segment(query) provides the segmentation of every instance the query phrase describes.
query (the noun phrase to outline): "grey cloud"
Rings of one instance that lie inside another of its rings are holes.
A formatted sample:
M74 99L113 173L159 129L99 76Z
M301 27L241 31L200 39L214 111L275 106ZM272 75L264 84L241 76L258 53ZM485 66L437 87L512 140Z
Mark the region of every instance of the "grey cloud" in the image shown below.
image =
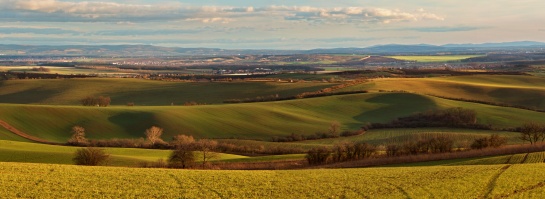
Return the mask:
M9 27L0 27L0 33L7 34L26 34L24 33L37 34L52 35L59 34L80 34L80 32L76 31L63 29L57 28L29 28Z

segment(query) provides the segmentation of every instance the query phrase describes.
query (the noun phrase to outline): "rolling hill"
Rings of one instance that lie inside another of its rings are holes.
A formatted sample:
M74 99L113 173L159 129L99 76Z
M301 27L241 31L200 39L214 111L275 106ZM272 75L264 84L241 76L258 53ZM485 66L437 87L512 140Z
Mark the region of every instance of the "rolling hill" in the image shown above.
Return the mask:
M344 129L356 130L368 122L389 122L395 118L433 109L455 107L460 107L476 110L478 123L489 124L497 128L507 128L516 127L527 121L545 122L545 113L473 103L450 100L410 93L368 93L272 102L239 104L194 106L190 107L182 106L163 106L131 107L123 106L101 107L63 106L38 105L0 104L0 119L28 134L51 141L64 142L70 137L70 130L72 126L79 125L85 128L88 137L94 139L123 138L135 138L144 137L144 130L154 125L166 129L162 139L168 140L176 134L184 134L193 135L199 138L230 138L261 139L268 140L273 136L285 136L293 133L302 134L313 134L317 132L325 132L332 121L339 121Z

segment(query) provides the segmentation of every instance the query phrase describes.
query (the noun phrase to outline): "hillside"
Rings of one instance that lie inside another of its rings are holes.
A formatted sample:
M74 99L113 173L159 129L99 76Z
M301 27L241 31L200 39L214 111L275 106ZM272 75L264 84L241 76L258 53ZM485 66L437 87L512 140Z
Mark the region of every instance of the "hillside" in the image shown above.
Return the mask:
M189 134L201 138L240 138L269 140L273 136L284 136L292 133L303 134L313 134L317 132L325 132L333 120L340 122L343 129L355 130L370 122L388 122L398 117L405 116L432 109L454 107L462 107L475 110L477 114L477 121L482 124L488 124L498 128L505 128L516 127L527 121L545 122L545 113L536 112L525 110L449 100L417 94L403 93L369 93L315 98L261 103L195 106L190 107L178 106L130 107L124 106L102 107L28 105L0 104L0 119L8 123L12 126L28 134L51 141L64 142L70 137L71 126L78 125L85 127L88 138L96 139L119 138L138 138L144 136L144 130L154 125L164 128L163 139L168 140L176 134Z
M424 197L437 198L497 198L504 197L543 198L545 191L543 180L545 176L545 168L543 164L473 166L377 168L353 169L333 169L270 171L219 171L151 169L96 167L18 163L0 163L0 170L4 172L0 179L3 183L0 190L7 198L64 197L92 198L96 197L117 198L231 198L320 198L325 196L335 198L420 198Z
M433 78L393 78L375 79L371 82L344 89L345 90L366 90L375 91L384 90L388 91L393 90L399 91L399 90L445 97L456 99L462 99L482 101L501 104L507 104L517 106L522 106L530 108L545 109L545 78L532 76L488 75L476 75L472 76L437 77Z
M194 101L199 103L216 104L221 103L225 100L230 99L235 99L254 98L260 96L268 96L277 94L282 97L287 97L296 95L303 92L316 91L336 84L326 83L282 83L248 82L218 83L196 83L174 82L134 79L84 78L86 79L55 79L33 80L20 80L0 81L0 103L31 104L72 105L80 105L80 100L88 96L110 96L112 100L111 105L125 105L129 102L133 102L138 106L145 105L164 106L173 104L180 105L186 102Z

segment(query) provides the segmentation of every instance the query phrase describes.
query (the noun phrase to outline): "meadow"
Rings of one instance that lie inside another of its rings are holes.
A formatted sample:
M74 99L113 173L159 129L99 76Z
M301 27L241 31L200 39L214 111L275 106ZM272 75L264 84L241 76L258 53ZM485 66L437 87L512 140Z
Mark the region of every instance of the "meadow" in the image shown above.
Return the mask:
M383 198L494 198L502 197L517 198L542 198L544 194L545 165L540 164L466 166L451 166L345 169L286 170L270 171L220 171L152 169L78 166L22 163L0 163L0 191L6 198L38 198L42 197L63 198L218 198Z
M434 56L385 56L387 57L402 60L420 62L428 63L431 62L445 62L460 61L464 59L483 56L485 55L436 55Z

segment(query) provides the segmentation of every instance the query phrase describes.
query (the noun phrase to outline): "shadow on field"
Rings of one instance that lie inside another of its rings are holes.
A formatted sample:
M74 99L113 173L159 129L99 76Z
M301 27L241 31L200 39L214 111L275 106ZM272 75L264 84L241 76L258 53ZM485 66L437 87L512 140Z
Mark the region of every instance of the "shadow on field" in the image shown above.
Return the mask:
M399 117L406 116L419 112L421 112L436 108L437 106L436 102L428 97L421 95L409 93L385 93L369 99L365 101L369 103L380 104L380 107L372 110L362 110L361 114L354 117L357 120L363 122L389 122Z
M109 121L125 130L129 134L137 135L141 134L143 137L145 129L147 129L154 125L158 126L158 123L156 119L154 114L147 112L124 112L112 116L108 118L108 122Z
M17 92L1 95L0 96L0 103L13 103L22 104L41 103L45 100L50 98L58 94L55 90L51 90L36 88L28 90L24 90ZM0 87L2 86L0 83Z

